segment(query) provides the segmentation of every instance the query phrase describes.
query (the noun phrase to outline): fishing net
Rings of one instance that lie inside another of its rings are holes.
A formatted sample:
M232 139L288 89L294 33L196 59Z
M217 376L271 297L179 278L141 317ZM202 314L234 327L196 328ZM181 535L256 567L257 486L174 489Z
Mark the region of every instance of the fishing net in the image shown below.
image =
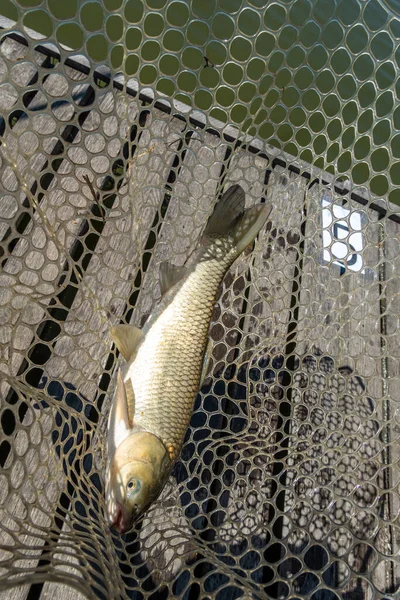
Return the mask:
M0 586L4 598L167 598L232 600L236 598L384 599L399 591L400 499L400 386L398 320L400 308L399 194L400 116L398 86L400 21L394 0L332 0L182 2L105 0L101 2L2 1L0 52L1 214L0 333L1 410L0 477ZM221 192L233 182L243 186L248 206L268 197L274 208L254 247L234 264L223 283L210 328L210 362L179 460L161 496L129 534L119 537L106 526L103 495L106 421L121 359L112 343L109 327L122 322L142 326L160 296L159 265L165 259L181 266L194 248Z

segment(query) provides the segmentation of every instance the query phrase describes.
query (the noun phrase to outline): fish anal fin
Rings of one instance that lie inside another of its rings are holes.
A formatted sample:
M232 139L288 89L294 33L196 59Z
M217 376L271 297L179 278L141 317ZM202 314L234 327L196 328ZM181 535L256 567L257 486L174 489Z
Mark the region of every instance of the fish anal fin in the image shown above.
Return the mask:
M129 325L124 325L117 325L111 328L111 336L118 349L127 361L131 360L135 355L140 344L144 338L143 332L135 326Z
M134 425L135 405L135 396L133 387L132 382L129 377L125 382L125 388L127 405L129 422L131 429Z
M182 279L184 278L187 273L187 268L183 266L179 267L167 262L162 262L160 265L160 284L162 296L171 288Z

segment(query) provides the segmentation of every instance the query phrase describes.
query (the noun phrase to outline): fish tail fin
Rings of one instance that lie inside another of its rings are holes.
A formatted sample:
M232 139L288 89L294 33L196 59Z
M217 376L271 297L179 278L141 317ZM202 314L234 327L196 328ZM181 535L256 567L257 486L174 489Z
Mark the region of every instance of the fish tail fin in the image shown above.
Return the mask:
M246 247L253 241L265 223L272 209L272 205L268 203L266 204L259 204L244 211L234 224L230 232L230 236L233 240L237 251L237 255L241 254Z
M217 235L222 237L228 233L233 224L240 214L242 214L245 208L245 191L238 185L233 185L225 192L217 203L204 231L203 236L212 236Z
M216 237L229 239L236 251L237 257L255 238L267 219L272 209L272 204L268 203L260 204L245 210L245 191L238 185L234 185L227 190L217 204L215 209L208 222L204 232L203 237Z

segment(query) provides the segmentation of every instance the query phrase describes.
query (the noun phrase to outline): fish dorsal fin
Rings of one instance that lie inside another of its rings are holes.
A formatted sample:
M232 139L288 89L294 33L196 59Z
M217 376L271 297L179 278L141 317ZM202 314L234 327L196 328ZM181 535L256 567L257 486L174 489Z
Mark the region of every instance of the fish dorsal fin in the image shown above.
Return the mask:
M127 361L131 360L135 355L140 344L144 338L143 332L135 326L129 325L117 325L111 328L111 336L118 349Z
M163 295L178 282L187 274L187 268L183 266L179 267L167 262L162 262L160 265L160 284L162 295Z
M213 213L209 219L203 234L205 236L214 234L218 234L220 236L227 234L236 218L244 211L245 205L245 193L243 189L240 185L233 185L226 190L216 205Z
M116 448L127 438L130 433L131 425L129 418L126 391L121 371L119 368L117 378L116 393L112 405L109 418L108 431L108 448L110 456L115 452Z
M131 378L128 378L125 383L125 388L127 405L129 422L131 427L133 426L134 417L135 413L135 396Z

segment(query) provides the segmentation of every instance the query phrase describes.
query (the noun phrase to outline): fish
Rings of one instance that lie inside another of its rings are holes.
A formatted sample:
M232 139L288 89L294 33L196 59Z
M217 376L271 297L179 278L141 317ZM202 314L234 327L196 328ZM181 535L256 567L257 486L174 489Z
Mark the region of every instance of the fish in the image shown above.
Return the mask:
M260 203L245 210L245 193L239 184L228 188L217 203L196 248L182 267L160 263L160 283L162 298L141 330L133 325L117 325L111 328L111 337L126 362L124 369L118 371L115 394L110 409L107 434L107 465L105 479L105 501L108 524L122 534L127 532L138 518L145 513L160 494L180 453L193 411L195 399L207 372L207 352L209 326L220 286L228 269L238 257L253 241L266 222L272 208L271 202Z

